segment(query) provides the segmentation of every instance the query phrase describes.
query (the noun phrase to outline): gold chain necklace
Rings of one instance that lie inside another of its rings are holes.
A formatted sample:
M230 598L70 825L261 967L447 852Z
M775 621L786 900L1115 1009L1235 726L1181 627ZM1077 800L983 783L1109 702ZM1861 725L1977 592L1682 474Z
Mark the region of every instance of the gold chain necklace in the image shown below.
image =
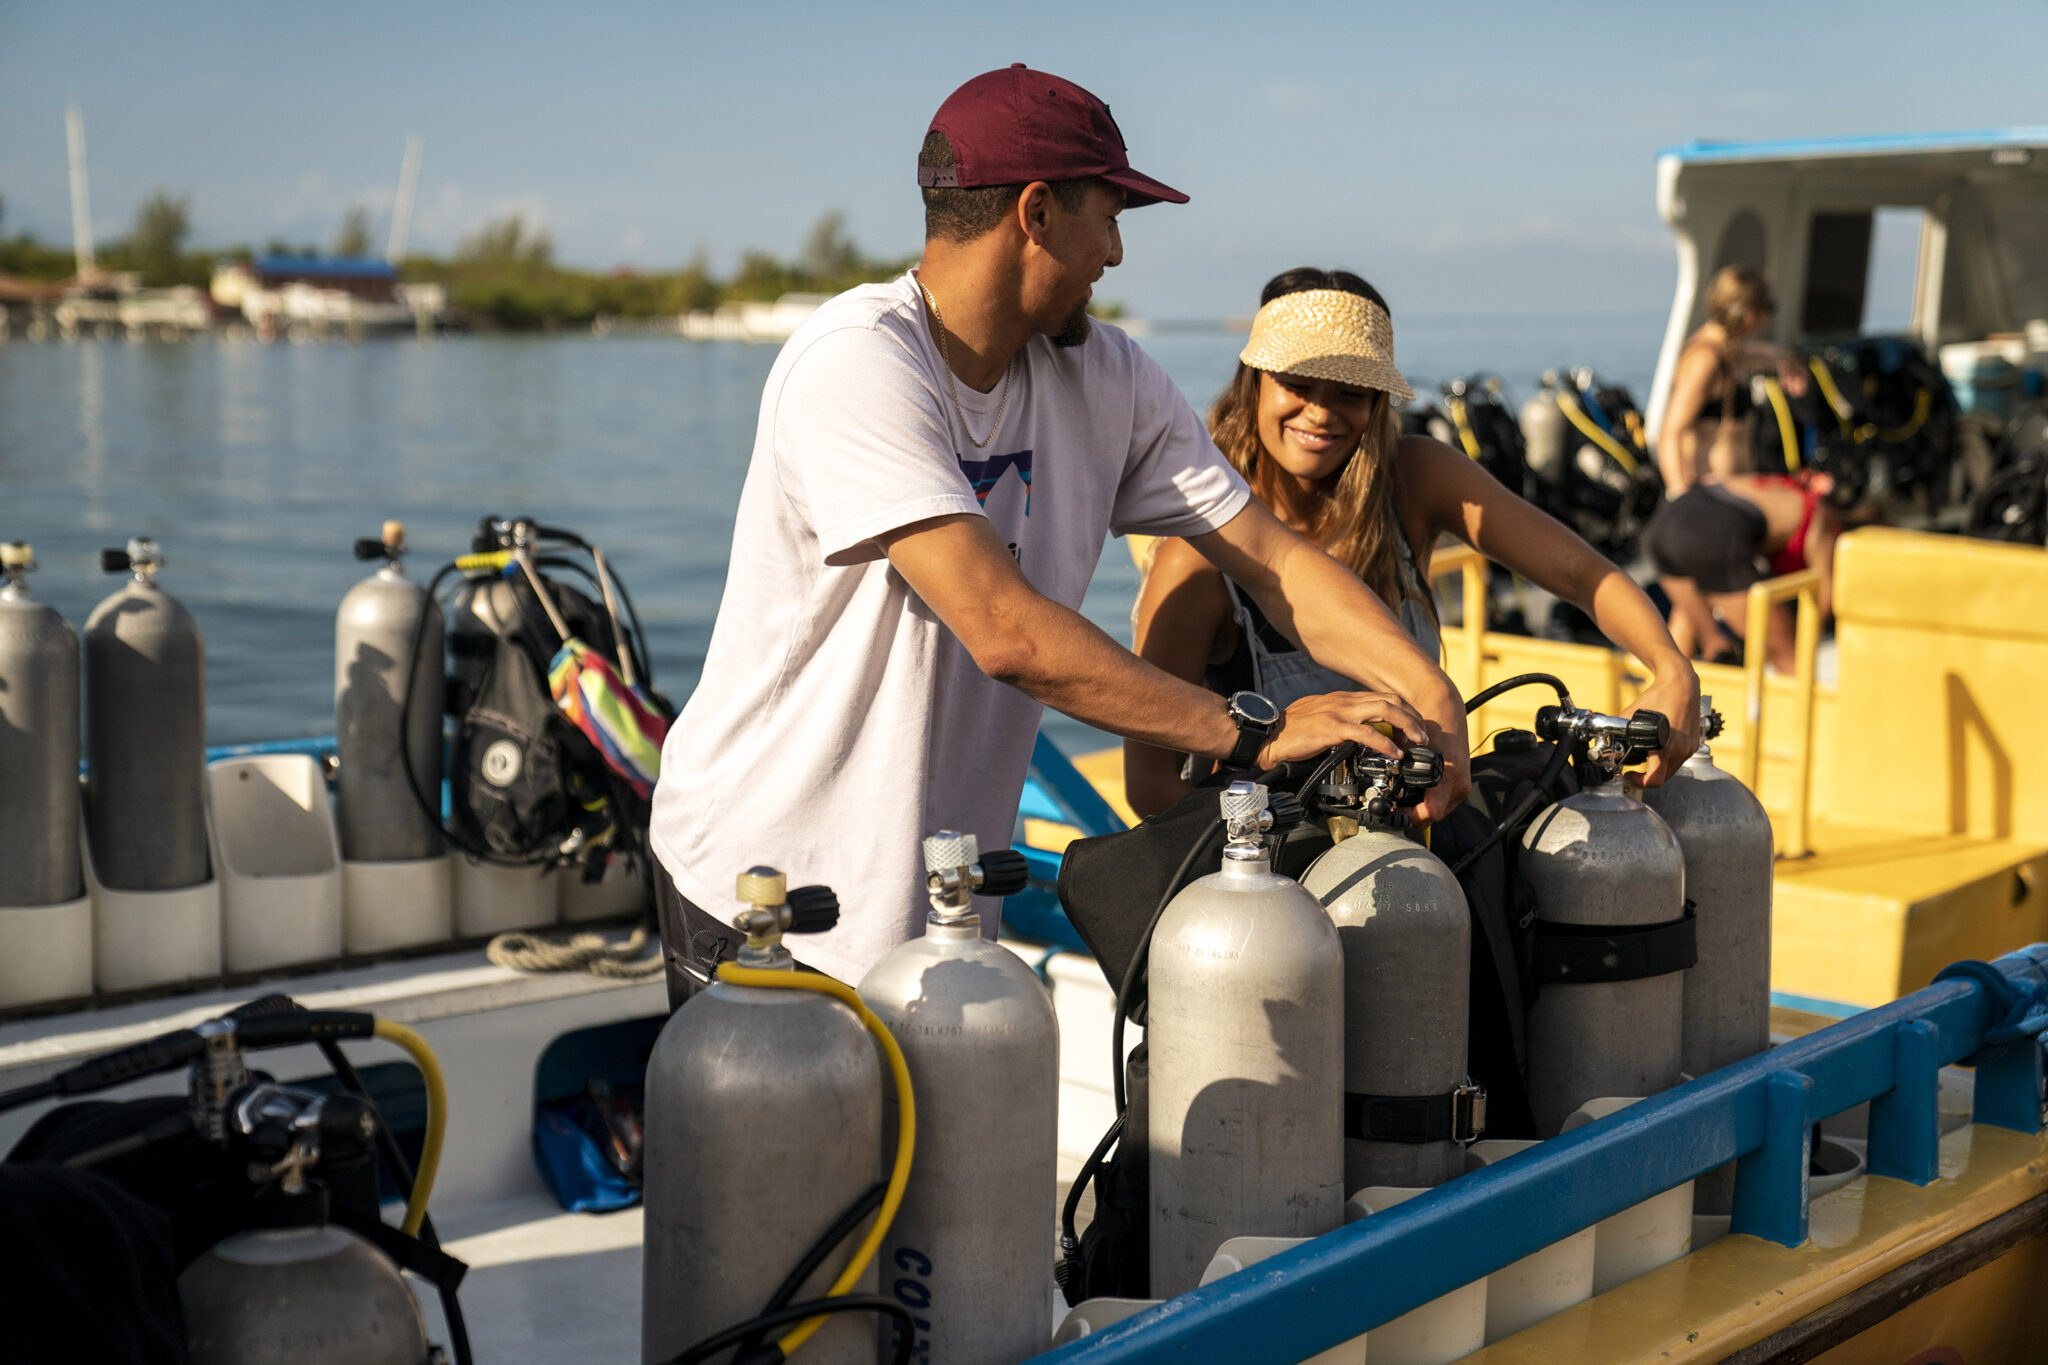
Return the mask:
M969 442L977 449L988 447L998 433L1010 390L1013 366L1006 366L1003 389L994 422L987 437L978 441L974 438L967 418L958 398L954 374L951 368L945 326L936 302L928 288L920 279L919 283L937 328L939 345L950 398Z

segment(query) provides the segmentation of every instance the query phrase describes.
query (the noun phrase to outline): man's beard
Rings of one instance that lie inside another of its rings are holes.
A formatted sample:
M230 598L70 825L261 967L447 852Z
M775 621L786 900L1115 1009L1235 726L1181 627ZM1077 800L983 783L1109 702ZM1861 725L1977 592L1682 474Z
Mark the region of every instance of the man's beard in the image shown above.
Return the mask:
M1066 348L1078 347L1088 340L1091 328L1091 321L1085 300L1074 311L1051 338L1052 344L1057 347Z

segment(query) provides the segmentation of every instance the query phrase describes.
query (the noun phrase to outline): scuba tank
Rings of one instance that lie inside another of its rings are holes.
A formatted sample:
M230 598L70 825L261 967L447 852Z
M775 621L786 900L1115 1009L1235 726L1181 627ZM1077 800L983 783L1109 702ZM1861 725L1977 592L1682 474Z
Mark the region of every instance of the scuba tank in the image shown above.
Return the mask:
M407 577L400 561L407 550L403 523L386 521L381 539L359 539L353 548L357 560L383 560L381 569L355 585L343 599L336 618L335 699L338 776L337 818L343 860L354 862L392 862L439 857L444 851L442 831L413 795L412 782L431 794L441 787L441 719L439 706L420 705L401 723L408 686L430 697L439 696L444 634L441 611L424 589Z
M902 945L876 964L859 984L860 995L898 1038L918 1096L917 1156L903 1203L882 1247L881 1260L895 1279L884 1289L913 1313L917 1329L913 1357L969 1365L1010 1365L1044 1346L1047 1309L1044 1252L1045 1219L1057 1192L1058 1027L1047 990L1020 958L982 937L972 895L1005 896L1024 889L1026 860L1011 848L980 853L975 835L943 831L922 841L932 908L923 937ZM892 1144L897 1105L884 1104L885 1147Z
M193 1365L422 1365L430 1356L421 1312L396 1265L360 1235L339 1225L314 1224L237 1232L205 1252L180 1274L178 1282Z
M206 883L210 874L204 787L204 643L191 613L155 584L164 560L155 541L137 537L123 550L102 551L102 569L111 573L132 572L132 580L100 603L87 620L84 636L88 766L86 818L95 872L101 885L119 891L171 890Z
M1364 750L1337 763L1319 795L1335 844L1306 871L1300 885L1322 903L1338 930L1344 965L1344 1190L1355 1191L1370 1186L1434 1187L1464 1172L1464 1147L1484 1128L1484 1092L1467 1075L1470 921L1464 892L1443 862L1401 830L1395 810L1418 800L1443 777L1442 759L1434 750L1416 745L1400 763Z
M882 1084L876 1048L851 1008L817 993L717 982L696 993L669 1019L656 1041L646 1072L642 1357L650 1365L668 1360L720 1330L750 1321L769 1293L821 1243L827 1249L795 1295L813 1300L854 1256L851 1241L828 1238L841 1214L869 1194L881 1178ZM732 922L748 934L737 965L775 972L796 972L782 934L824 932L839 918L836 898L821 886L787 890L783 873L758 867L738 878L738 898L746 908ZM877 1351L875 1324L858 1314L836 1313L804 1348L809 1365L872 1365Z
M1682 847L1685 894L1697 909L1698 962L1684 975L1682 1068L1695 1078L1760 1053L1769 1047L1770 928L1773 891L1773 831L1763 807L1740 780L1715 765L1705 743L1661 786L1645 792L1645 803L1663 819ZM1727 1213L1733 1193L1733 1167L1701 1177L1696 1192L1700 1213ZM1702 715L1708 735L1719 733L1720 717L1702 697Z
M1581 791L1551 805L1532 821L1523 837L1519 866L1535 892L1540 917L1534 927L1536 998L1528 1014L1529 1097L1540 1136L1556 1136L1570 1113L1589 1100L1614 1095L1651 1096L1680 1082L1684 971L1695 959L1692 916L1685 895L1685 865L1677 841L1660 816L1629 794L1620 779L1622 767L1641 761L1669 741L1668 721L1646 710L1626 719L1580 710L1567 703L1539 708L1535 732L1544 739L1579 749L1591 778Z
M1238 780L1220 794L1227 839L1221 869L1185 887L1164 910L1152 938L1148 970L1150 1282L1153 1295L1170 1296L1195 1288L1220 1243L1234 1236L1314 1237L1341 1223L1343 1202L1344 971L1337 929L1314 898L1292 880L1272 873L1262 834L1273 825L1266 787Z
M1559 407L1555 391L1559 382L1558 372L1546 371L1541 378L1539 390L1523 403L1519 411L1519 422L1525 446L1525 462L1532 473L1549 483L1556 484L1563 479L1566 455L1567 422Z
M80 649L78 636L54 609L32 599L26 578L36 567L31 546L18 542L0 546L0 683L0 823L8 835L0 851L0 908L72 903L84 894L79 856L80 803L78 798Z

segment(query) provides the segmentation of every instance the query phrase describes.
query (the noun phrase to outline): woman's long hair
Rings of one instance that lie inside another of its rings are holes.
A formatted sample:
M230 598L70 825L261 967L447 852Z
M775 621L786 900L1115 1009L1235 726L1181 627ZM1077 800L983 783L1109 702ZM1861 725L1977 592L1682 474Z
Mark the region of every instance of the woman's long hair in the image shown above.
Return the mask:
M1396 510L1399 483L1395 452L1401 433L1391 394L1375 390L1357 448L1339 476L1311 530L1310 538L1354 573L1396 613L1407 593L1400 567L1402 533ZM1209 431L1215 443L1256 492L1270 487L1275 475L1257 429L1261 372L1240 362L1233 379L1215 401L1209 413ZM1268 282L1261 294L1261 307L1284 295L1311 290L1337 289L1357 294L1386 309L1385 300L1374 287L1356 274L1305 267L1285 271ZM1426 591L1418 597L1433 622L1438 620L1435 605Z

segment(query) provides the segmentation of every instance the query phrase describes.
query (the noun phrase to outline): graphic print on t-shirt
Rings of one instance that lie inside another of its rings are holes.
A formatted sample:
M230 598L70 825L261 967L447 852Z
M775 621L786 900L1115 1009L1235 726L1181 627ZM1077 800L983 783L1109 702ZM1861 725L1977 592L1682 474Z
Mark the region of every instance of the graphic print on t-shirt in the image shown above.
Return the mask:
M1030 516L1030 493L1032 474L1032 450L1027 450L994 456L984 460L972 460L955 454L962 473L972 485L978 502L985 508L990 494L1006 472L1014 469L1026 490L1024 514Z

